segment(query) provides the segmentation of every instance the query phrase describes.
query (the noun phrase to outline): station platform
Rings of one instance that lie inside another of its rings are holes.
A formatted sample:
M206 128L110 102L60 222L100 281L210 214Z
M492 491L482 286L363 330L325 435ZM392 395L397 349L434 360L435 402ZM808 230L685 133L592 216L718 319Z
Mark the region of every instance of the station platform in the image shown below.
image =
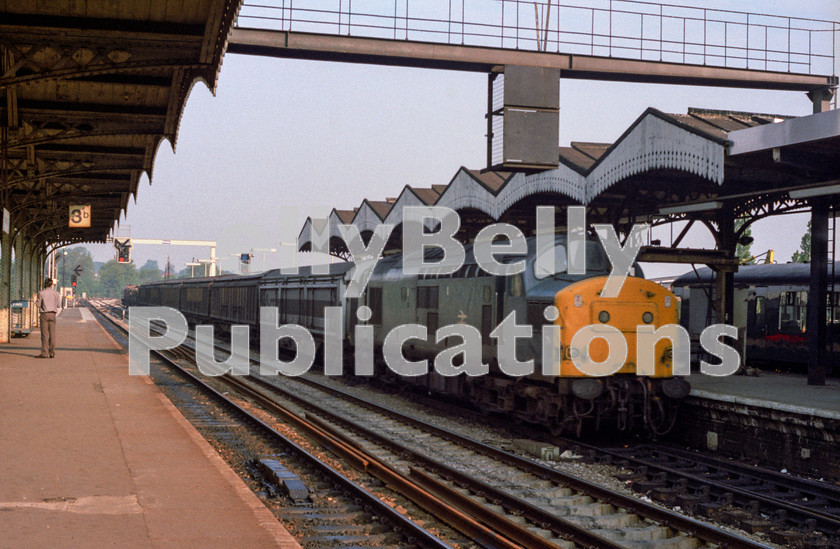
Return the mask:
M128 376L127 355L86 309L67 309L58 314L56 358L34 359L40 353L40 332L36 329L28 338L13 338L9 344L0 344L0 469L3 473L0 488L0 547L301 547L276 518L146 376Z
M829 377L823 386L808 385L806 374L785 374L762 371L759 376L741 375L718 377L693 374L688 377L692 390L681 405L677 421L678 425L667 437L674 442L693 448L711 451L727 457L748 460L779 470L840 483L840 379Z
M828 377L824 386L808 386L806 374L786 374L763 371L757 376L732 375L720 377L692 374L687 378L692 388L690 393L692 397L735 403L787 412L811 415L828 419L840 420L840 379Z

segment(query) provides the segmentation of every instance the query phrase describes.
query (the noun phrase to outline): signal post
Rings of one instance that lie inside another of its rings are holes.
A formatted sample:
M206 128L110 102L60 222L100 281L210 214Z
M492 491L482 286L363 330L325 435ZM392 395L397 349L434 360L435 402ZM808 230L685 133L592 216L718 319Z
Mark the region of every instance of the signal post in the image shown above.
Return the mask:
M216 241L194 240L180 240L152 239L120 238L114 237L113 241L118 253L117 261L121 263L130 262L130 250L136 244L170 245L193 246L210 246L210 261L209 276L215 276L217 259L216 256Z

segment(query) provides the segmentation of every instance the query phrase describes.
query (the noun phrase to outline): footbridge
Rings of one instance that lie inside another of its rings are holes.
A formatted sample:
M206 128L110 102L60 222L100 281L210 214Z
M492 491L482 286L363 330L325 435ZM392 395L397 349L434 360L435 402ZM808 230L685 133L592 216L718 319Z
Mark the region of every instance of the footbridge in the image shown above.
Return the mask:
M563 78L812 91L836 84L835 71L835 37L840 28L839 22L637 1L611 0L607 7L568 5L552 0L397 0L392 3L337 0L330 2L275 0L271 5L255 0L245 0L227 48L230 53L485 72L500 70L506 65L523 65L558 70Z
M809 94L816 113L826 109L837 83L835 65L838 22L627 0L571 5L552 0L396 0L392 3L343 0L328 2L278 0L269 5L255 0L245 0L230 39L227 52L275 57L481 72L488 75L487 114L487 167L496 169L539 170L558 167L559 78L803 91Z

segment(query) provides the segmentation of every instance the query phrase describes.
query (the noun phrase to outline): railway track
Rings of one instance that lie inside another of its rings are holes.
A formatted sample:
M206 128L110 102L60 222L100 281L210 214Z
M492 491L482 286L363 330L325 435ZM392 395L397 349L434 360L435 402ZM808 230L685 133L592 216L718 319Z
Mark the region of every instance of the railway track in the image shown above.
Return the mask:
M602 487L535 462L308 379L284 379L281 387L276 379L256 381L269 390L307 410L307 418L318 417L321 424L346 438L368 446L413 474L419 468L497 506L512 520L526 520L544 536L550 535L558 546L571 541L574 545L608 547L643 547L648 544L664 547L700 547L707 545L734 547L765 547L719 529ZM333 397L325 399L324 392Z
M623 478L632 483L633 489L671 506L678 506L692 513L736 525L745 530L770 532L771 540L787 547L840 547L840 488L828 484L701 454L655 444L647 444L617 449L607 449L583 444L578 441L564 440L560 443L574 449L588 460L611 463L632 471Z
M372 472L383 470L409 479L439 502L447 502L461 513L505 534L513 544L528 547L705 547L766 547L742 537L591 483L540 464L374 404L310 380L295 378L257 379L253 375L246 379L230 377L230 382L241 392L290 422L299 423L300 414L292 410L304 408L309 430L356 467ZM388 485L397 482L381 473L375 475ZM482 532L466 532L463 525L460 530L475 539L481 539Z
M612 475L633 490L669 507L749 532L764 532L772 542L785 547L840 548L840 487L826 482L804 478L698 452L655 443L648 443L619 448L606 448L563 437L547 437L544 431L524 425L518 425L521 436L528 436L580 456L585 463L595 463L617 467L622 472ZM439 412L444 409L482 424L489 424L487 417L450 403L436 401L420 395L412 395L422 406L435 408Z
M361 483L350 478L318 456L223 393L178 364L176 360L158 353L158 359L165 363L169 371L156 375L155 382L166 389L171 399L173 390L184 402L179 408L204 433L211 432L214 441L233 446L247 446L241 460L247 462L248 472L263 479L263 487L284 499L288 505L274 505L273 510L287 524L303 547L341 547L362 546L395 548L402 547L446 548L453 547L406 517L402 509L384 502ZM254 448L262 449L263 460L253 456ZM102 314L105 307L93 302L94 308ZM240 441L247 437L257 439L246 444ZM124 326L115 322L114 326L124 332Z

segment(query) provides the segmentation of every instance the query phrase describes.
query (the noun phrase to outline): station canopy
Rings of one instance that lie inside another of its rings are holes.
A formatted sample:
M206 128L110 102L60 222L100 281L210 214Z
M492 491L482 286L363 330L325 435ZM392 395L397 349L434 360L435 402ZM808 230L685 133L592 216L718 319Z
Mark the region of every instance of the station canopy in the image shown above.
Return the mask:
M151 178L155 153L164 137L174 147L185 102L193 85L201 80L214 92L227 38L239 4L237 0L87 0L82 2L27 0L0 1L0 118L2 129L0 170L4 204L11 213L12 226L37 244L104 241L128 205L130 195L136 197L138 182L144 172ZM69 228L68 207L79 204L90 206L90 228Z
M333 210L327 220L307 219L298 237L300 251L322 250L328 234L330 254L346 257L348 252L337 226L353 223L367 242L377 224L386 223L396 225L386 249L400 249L402 213L405 206L443 206L459 212L461 223L459 238L468 243L489 222L502 221L520 227L525 234L534 234L536 206L556 206L558 227L565 223L564 209L571 205L586 205L588 223L608 223L626 230L632 223L647 222L655 225L684 219L699 220L714 228L722 210L735 217L750 216L754 219L807 207L807 200L819 195L833 200L840 192L840 159L840 111L834 110L798 118L783 115L694 109L684 114L667 114L650 107L613 143L575 143L559 149L559 168L535 173L459 169L448 184L425 187L406 184L396 199L381 201L366 199L353 210Z

